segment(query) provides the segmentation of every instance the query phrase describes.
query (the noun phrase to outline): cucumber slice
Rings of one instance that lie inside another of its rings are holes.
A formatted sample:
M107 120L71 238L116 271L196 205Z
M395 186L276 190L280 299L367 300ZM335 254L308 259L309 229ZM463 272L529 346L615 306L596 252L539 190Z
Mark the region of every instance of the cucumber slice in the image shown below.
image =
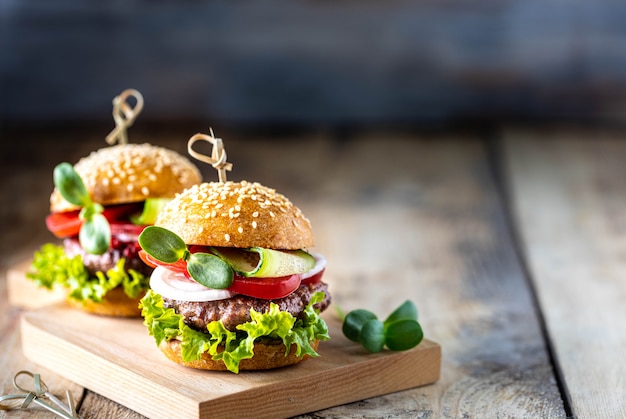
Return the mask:
M275 277L279 277L296 274L301 274L307 272L315 267L316 261L312 255L302 250L276 250L257 247L247 249L229 248L212 248L213 252L227 262L235 272L245 277L257 277L262 278Z
M155 222L158 215L163 208L171 199L169 198L147 198L144 204L143 212L140 214L136 214L130 217L132 223L139 225L153 225Z

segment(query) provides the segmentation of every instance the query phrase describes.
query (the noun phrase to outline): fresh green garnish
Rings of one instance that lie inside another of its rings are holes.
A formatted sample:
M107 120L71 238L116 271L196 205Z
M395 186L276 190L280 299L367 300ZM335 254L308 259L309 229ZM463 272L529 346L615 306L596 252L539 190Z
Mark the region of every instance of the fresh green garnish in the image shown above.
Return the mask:
M96 276L91 276L84 265L81 256L67 257L63 247L49 243L42 246L40 250L35 253L30 269L26 276L39 286L51 289L57 285L67 289L71 298L78 301L88 301L101 302L105 295L114 288L122 286L126 295L132 298L136 298L143 291L149 288L149 278L131 269L125 271L123 258L114 267L106 272L96 272Z
M84 220L79 233L79 241L83 249L87 252L93 254L102 254L106 252L110 246L111 236L110 224L102 214L104 209L101 205L93 202L79 174L76 172L71 164L64 162L56 166L53 172L53 179L55 185L64 199L74 205L82 207L79 218Z
M142 213L133 215L130 218L131 222L137 225L153 225L155 222L158 215L165 206L172 199L168 198L149 198L145 201Z
M352 341L361 343L364 348L373 353L380 352L386 345L390 350L399 351L408 350L418 345L423 339L423 331L417 319L417 309L411 301L407 300L389 315L385 321L381 322L374 313L363 309L357 309L350 312L344 317L342 329L345 336Z
M234 277L232 269L222 260L214 255L206 253L199 252L190 255L187 261L187 269L192 278L201 284L214 289L226 289L232 284Z
M217 256L207 253L200 252L194 253L190 253L184 241L176 234L164 228L156 226L150 226L145 228L139 236L138 241L143 250L156 260L168 264L173 264L181 260L185 261L187 266L187 271L194 280L203 285L209 288L216 289L226 289L232 284L234 277L233 271L228 264Z
M241 360L253 357L254 342L260 338L280 339L286 347L286 356L289 352L292 344L296 344L296 356L308 355L314 357L320 356L310 344L315 340L329 340L327 325L313 306L323 300L325 294L321 292L314 293L305 309L303 318L294 318L290 313L279 310L278 305L271 303L269 311L262 313L250 309L251 321L237 326L238 331L234 332L227 330L221 321L214 321L208 324L205 333L192 329L184 323L182 315L178 314L171 308L165 308L161 296L150 290L141 301L140 305L145 324L158 345L164 340L181 339L181 354L183 361L188 362L198 359L207 351L214 360L222 360L230 372L238 373Z

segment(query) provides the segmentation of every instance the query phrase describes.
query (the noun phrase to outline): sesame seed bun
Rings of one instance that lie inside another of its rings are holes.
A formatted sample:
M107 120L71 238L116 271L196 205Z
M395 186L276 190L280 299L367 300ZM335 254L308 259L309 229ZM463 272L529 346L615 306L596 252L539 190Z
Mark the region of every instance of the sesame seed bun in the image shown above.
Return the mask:
M106 147L95 151L80 160L74 165L74 169L81 177L93 201L103 205L109 205L140 202L148 198L173 198L175 194L192 185L203 181L200 172L187 158L171 150L148 144L121 144L116 146ZM59 191L55 188L50 198L50 208L52 212L62 212L75 210L79 208L64 200Z
M300 357L296 356L296 344L292 345L288 355L285 355L286 349L283 343L278 341L274 344L255 342L253 350L254 354L252 358L240 360L239 371L248 370L267 370L292 365L309 358L309 356L305 355ZM222 360L213 360L211 355L207 352L203 353L200 359L187 362L182 360L181 349L181 343L178 339L173 339L168 341L164 341L159 345L159 349L164 353L166 357L172 361L184 366L198 369L222 371L228 370ZM317 351L319 341L316 340L310 344Z
M314 245L313 235L309 221L295 205L284 196L271 189L260 184L243 181L237 183L229 181L224 183L216 182L197 184L181 193L163 209L156 220L155 225L165 228L179 235L187 245L193 245L246 248L255 247L289 250L308 248Z

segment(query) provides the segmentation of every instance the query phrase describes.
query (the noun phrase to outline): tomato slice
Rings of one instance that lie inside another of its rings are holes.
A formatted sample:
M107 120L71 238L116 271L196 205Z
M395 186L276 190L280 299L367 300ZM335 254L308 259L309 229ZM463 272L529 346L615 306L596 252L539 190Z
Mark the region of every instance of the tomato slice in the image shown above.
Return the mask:
M323 269L318 272L312 275L307 278L303 278L301 281L302 286L303 285L316 284L320 282L322 277L325 270L326 269Z
M49 214L46 218L46 225L49 231L59 238L77 236L84 221L79 218L80 210L62 212ZM118 230L123 233L130 234L140 234L144 226L136 226L128 221L128 217L136 213L141 212L143 203L133 203L131 204L124 204L105 207L103 214L111 224L112 228L112 233L116 234L113 230L113 223L117 222L121 225L128 225L123 229L118 226ZM132 229L133 226L138 229Z
M59 238L63 238L78 235L83 221L78 217L80 211L76 211L56 213L49 214L46 218L46 225L49 231Z
M144 263L150 267L154 268L158 266L162 266L175 272L183 273L188 276L187 267L187 263L182 259L174 263L168 263L162 262L154 258L147 253L143 250L139 250L138 254L140 258Z
M296 274L282 277L270 278L247 278L239 276L235 274L235 278L228 290L233 292L251 297L270 300L283 298L295 291L299 286L301 282L301 274Z

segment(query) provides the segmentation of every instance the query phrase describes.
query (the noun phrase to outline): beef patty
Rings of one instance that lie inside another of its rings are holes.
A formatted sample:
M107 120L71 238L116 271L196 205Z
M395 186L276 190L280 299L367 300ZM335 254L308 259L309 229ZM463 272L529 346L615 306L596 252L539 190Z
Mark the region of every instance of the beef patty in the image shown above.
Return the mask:
M112 243L110 248L104 253L100 255L90 254L83 249L77 238L66 238L63 243L66 254L70 257L80 254L84 264L90 275L95 276L95 272L100 271L105 272L112 268L114 268L121 258L125 258L124 268L127 272L130 268L148 277L150 276L154 269L148 266L139 258L138 253L140 248L136 240L124 241L112 237Z
M295 317L302 317L303 309L309 304L312 294L318 291L323 291L325 296L323 301L314 306L322 312L329 306L331 299L327 291L328 285L320 281L319 283L302 285L291 294L283 298L274 300L266 300L240 295L228 299L205 302L194 302L175 300L163 298L165 308L172 308L179 314L184 316L186 324L196 330L206 332L208 323L220 319L228 330L235 331L238 324L251 321L250 308L262 313L269 310L271 302L277 304L281 311L287 311Z

